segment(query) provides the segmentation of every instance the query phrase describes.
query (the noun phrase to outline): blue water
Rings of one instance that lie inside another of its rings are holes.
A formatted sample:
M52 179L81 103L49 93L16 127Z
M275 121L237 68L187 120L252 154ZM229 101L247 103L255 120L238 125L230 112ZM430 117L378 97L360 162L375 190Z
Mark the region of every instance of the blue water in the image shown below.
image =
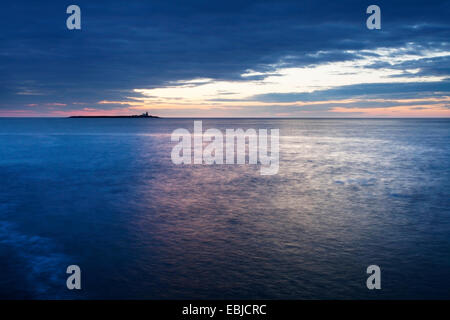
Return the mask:
M175 128L193 129L193 119L5 119L0 119L0 298L36 298L100 299L112 298L179 299L264 298L283 299L450 298L450 119L430 120L237 119L203 119L203 128L280 128L280 167L278 175L262 176L257 165L173 165L169 156L173 145L169 136ZM66 290L66 267L73 264L80 265L82 272L82 291ZM367 290L366 285L366 267L372 264L381 266L381 290Z

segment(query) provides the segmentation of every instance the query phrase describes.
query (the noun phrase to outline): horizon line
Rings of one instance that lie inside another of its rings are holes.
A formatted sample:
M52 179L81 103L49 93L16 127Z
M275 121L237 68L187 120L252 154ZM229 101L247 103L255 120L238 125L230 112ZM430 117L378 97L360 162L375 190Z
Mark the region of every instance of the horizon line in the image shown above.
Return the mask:
M158 118L148 118L151 119L450 119L450 117L381 117L383 116L377 117L325 117L321 116L315 117L171 117L157 116ZM54 116L0 116L0 119L102 119L101 116L99 116L85 117L86 118L73 116L68 117ZM148 119L143 117L136 117L134 118L130 116L131 117L123 119ZM109 117L105 116L103 119L121 119L113 116Z

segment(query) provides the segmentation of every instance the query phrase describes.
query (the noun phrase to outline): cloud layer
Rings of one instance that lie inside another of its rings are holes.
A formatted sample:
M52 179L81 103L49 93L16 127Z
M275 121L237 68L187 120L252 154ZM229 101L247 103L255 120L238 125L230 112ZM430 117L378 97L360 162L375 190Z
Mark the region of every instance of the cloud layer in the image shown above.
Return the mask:
M67 3L56 1L29 2L15 1L4 5L0 15L2 47L0 51L0 116L62 116L74 114L125 114L147 111L164 116L437 116L449 116L450 75L450 25L449 21L450 5L447 1L378 1L382 16L382 30L369 30L365 27L367 2L354 1L142 1L76 1L82 12L82 31L68 31L65 24Z

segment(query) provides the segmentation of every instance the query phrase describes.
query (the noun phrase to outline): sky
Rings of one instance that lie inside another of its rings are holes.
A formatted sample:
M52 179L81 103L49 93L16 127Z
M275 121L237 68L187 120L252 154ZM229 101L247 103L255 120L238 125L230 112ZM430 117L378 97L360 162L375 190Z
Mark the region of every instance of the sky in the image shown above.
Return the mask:
M377 1L325 1L321 0L307 1L184 0L70 1L3 1L0 8L0 117L62 117L74 115L127 115L147 112L164 117L450 117L450 1ZM69 30L66 26L66 8L73 3L81 8L81 30ZM381 8L381 29L368 30L366 8L373 3Z

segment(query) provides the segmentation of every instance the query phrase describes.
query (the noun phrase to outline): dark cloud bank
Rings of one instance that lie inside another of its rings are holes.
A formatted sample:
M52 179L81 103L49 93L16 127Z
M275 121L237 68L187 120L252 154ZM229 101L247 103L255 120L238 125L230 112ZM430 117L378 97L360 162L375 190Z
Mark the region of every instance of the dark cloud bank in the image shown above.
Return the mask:
M270 65L283 60L287 65L300 66L356 58L346 50L374 49L378 47L401 47L411 42L422 48L437 48L448 49L450 1L375 1L382 8L382 30L374 32L367 29L365 10L373 1L196 1L77 1L73 3L62 1L14 1L3 3L0 12L0 109L22 109L26 104L60 102L75 108L74 102L94 103L102 99L117 100L129 95L132 88L152 88L166 84L170 81L197 78L229 79L240 80L240 75L248 69L270 72ZM449 82L428 84L364 85L339 88L328 92L318 92L311 95L266 95L263 100L289 101L295 98L307 99L339 97L390 92L399 95L412 92L449 91ZM449 75L448 57L416 63L423 73ZM66 27L66 7L71 4L80 5L82 12L82 31L69 31Z

